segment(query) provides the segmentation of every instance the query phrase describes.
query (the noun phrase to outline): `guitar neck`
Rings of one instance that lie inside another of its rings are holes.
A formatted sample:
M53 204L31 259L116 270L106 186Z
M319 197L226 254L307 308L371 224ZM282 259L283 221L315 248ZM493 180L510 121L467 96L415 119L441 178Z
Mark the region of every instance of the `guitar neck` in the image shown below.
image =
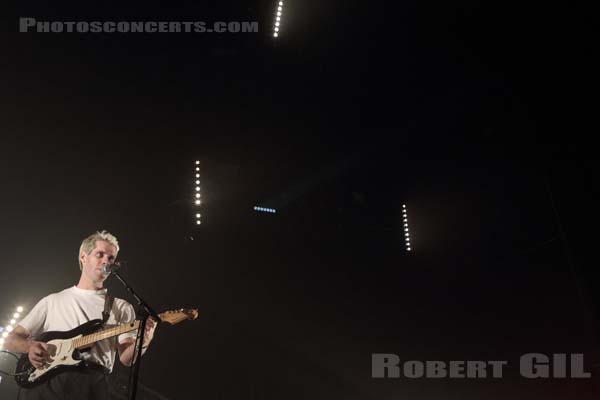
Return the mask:
M72 341L75 349L80 349L85 348L96 342L128 332L138 329L141 321L137 320L131 323L119 325L114 327L101 330L92 334L86 335ZM166 322L172 325L176 324L184 320L191 319L196 319L198 315L198 309L181 309L179 310L167 311L160 314L158 316L161 322Z
M86 335L73 341L74 347L76 349L80 349L88 347L92 344L96 342L122 334L130 331L137 330L139 326L139 320L136 320L135 322L101 330L92 334Z

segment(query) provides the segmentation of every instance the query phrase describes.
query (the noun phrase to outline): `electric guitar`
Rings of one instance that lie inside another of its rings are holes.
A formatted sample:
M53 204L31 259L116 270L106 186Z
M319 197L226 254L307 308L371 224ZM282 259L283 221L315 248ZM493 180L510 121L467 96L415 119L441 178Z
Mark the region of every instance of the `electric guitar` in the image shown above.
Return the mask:
M38 341L47 343L49 358L41 368L35 368L30 362L27 353L23 354L17 363L15 380L19 386L26 388L32 387L68 369L78 368L83 361L81 357L80 350L88 349L96 342L138 329L140 324L139 319L131 323L115 326L110 328L102 329L102 320L98 319L87 322L72 330L63 332L55 331L44 332L40 337ZM197 309L180 309L159 314L161 322L165 322L174 325L184 320L197 318L198 314Z

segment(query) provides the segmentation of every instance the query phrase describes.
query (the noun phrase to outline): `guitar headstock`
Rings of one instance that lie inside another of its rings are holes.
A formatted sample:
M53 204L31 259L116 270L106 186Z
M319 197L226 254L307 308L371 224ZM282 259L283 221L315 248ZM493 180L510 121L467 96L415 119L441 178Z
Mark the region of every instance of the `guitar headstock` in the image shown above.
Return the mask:
M161 322L166 322L172 325L176 324L187 319L193 320L198 317L198 309L180 309L178 310L173 310L164 312L158 315L161 319Z

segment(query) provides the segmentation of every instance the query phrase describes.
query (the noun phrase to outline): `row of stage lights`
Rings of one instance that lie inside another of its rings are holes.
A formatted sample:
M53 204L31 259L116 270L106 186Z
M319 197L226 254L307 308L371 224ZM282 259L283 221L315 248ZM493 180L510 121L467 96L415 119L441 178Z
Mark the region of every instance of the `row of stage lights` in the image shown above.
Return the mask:
M276 213L276 210L274 209L262 207L259 207L255 206L254 209L256 211L272 213Z
M281 19L283 8L283 1L279 1L277 7L277 9L275 21L273 31L273 37L278 37L280 28Z
M406 249L407 251L411 251L410 237L409 233L408 222L406 205L402 205L403 216L403 220L404 232Z
M195 163L195 180L194 203L197 211L199 210L202 203L201 201L200 174L200 161L196 160ZM411 251L410 237L408 223L406 204L402 204L402 212L405 241L406 249L407 251ZM275 209L263 207L254 206L255 211L271 213L276 213ZM201 225L201 215L199 212L195 212L195 219L196 225ZM280 2L280 8L282 3Z
M196 211L198 211L200 207L202 203L201 201L200 174L200 161L196 160L195 163L195 183L194 200L194 204L196 208ZM256 211L271 213L276 213L276 210L271 208L261 207L255 206L254 209ZM197 212L195 214L196 220L195 218L196 225L201 225L201 213Z
M196 160L198 161L195 161L195 186L194 203L197 210L200 208L201 204L200 181L200 161ZM197 212L196 213L195 215L196 219L196 225L200 225L201 223L201 214Z
M23 307L20 306L16 308L16 312L13 314L12 318L9 322L9 324L5 327L0 327L1 336L0 339L0 348L2 348L4 344L5 340L9 333L13 331L13 330L16 325L17 320L20 318L21 314L23 311Z

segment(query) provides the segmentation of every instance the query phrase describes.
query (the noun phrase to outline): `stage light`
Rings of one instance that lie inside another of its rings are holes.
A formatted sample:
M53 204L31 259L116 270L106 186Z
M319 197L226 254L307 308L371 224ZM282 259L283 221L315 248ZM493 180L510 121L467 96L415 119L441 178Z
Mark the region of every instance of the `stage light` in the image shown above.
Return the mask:
M276 213L276 210L274 209L262 207L255 206L254 209L256 211L272 213Z
M13 316L14 320L15 319L19 318L20 314L19 313L15 313Z
M273 35L274 37L278 37L280 28L280 24L283 8L283 1L279 1L277 4L276 11L276 15L275 22L273 30Z
M406 249L407 251L411 251L411 246L409 233L409 228L407 214L407 209L406 204L402 204L402 211L403 223L405 234L405 243Z
M16 320L15 319L11 319L10 322L11 326L12 325L16 324Z
M0 338L0 345L1 347L4 343L4 338Z
M14 328L13 327L12 325L8 325L6 328L6 331L10 333L11 332L12 332Z
M201 199L200 201L201 196L200 177L200 172L199 174L200 169L198 165L200 164L200 160L196 160L195 164L196 164L195 184L194 191L195 193L194 198L194 202L195 206L200 206L201 204ZM195 222L196 226L201 224L200 217L200 213L196 213L196 218Z
M23 307L19 306L16 311L20 313L23 311Z
M6 331L2 333L2 337L5 338L8 336L8 332Z

